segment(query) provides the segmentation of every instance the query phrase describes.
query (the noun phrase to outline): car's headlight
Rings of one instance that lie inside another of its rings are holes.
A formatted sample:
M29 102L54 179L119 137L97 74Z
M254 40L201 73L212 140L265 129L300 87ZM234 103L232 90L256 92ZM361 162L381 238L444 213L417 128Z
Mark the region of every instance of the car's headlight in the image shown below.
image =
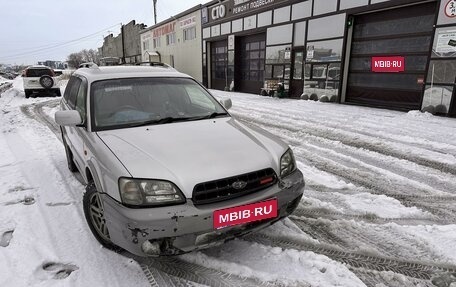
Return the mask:
M159 180L148 180L125 178L119 178L119 186L121 198L123 203L128 205L143 206L159 206L177 204L185 202L185 198L180 190L171 182Z
M283 178L292 173L296 168L296 164L293 153L291 149L288 149L282 156L280 162L280 168L281 178Z

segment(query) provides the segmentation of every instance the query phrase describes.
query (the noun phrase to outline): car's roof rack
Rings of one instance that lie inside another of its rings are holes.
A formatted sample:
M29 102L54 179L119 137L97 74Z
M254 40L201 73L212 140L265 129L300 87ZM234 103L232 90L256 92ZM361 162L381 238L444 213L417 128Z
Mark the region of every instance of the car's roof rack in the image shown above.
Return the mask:
M173 68L171 66L165 63L161 62L138 62L140 63L135 63L135 65L140 66L157 66L169 68Z

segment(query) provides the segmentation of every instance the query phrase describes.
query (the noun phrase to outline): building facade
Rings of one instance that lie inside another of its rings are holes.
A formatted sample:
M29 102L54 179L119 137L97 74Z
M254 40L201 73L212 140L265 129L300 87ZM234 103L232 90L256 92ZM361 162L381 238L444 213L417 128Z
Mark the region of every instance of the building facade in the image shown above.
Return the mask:
M199 81L202 81L202 60L201 15L200 11L201 5L198 5L169 19L142 31L140 36L141 42L141 53L143 62L163 62L175 68L179 71L190 75Z
M133 20L126 25L122 25L120 34L115 37L111 34L105 37L104 38L103 46L99 50L101 53L101 59L118 59L118 63L137 63L141 62L140 32L145 29L146 25L142 24L136 24L135 20Z
M209 88L222 89L233 87L237 91L259 94L263 89L282 82L289 97L297 98L302 96L322 100L403 110L422 109L446 115L456 115L456 0L421 1L411 0L257 0L216 0L202 6L201 12L203 47L203 81Z

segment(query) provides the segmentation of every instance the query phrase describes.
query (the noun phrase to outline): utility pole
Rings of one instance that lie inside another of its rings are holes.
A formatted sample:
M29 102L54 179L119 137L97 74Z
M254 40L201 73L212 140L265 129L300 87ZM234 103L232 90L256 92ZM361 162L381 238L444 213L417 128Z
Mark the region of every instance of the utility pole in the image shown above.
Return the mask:
M154 21L156 25L157 23L157 15L156 10L157 0L153 0L153 4L154 16Z
M124 30L124 26L121 22L121 29L122 49L122 53L123 57L122 55L123 64L125 64L126 63L125 58L125 39Z

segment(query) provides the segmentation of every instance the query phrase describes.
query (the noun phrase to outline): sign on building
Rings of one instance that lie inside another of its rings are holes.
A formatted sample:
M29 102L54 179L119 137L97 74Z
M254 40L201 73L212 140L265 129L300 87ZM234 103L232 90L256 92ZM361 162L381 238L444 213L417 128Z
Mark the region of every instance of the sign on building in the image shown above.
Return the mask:
M384 72L388 73L397 72L401 72L405 71L405 58L403 57L372 57L371 65L372 67L372 72Z

